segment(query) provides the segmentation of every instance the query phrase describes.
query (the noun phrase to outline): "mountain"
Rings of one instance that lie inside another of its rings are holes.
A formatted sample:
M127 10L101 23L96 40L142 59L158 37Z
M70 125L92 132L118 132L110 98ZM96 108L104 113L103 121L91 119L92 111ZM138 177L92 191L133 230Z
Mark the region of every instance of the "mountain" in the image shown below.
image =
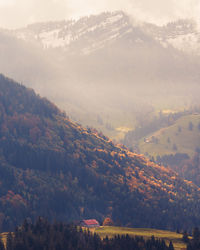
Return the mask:
M193 20L189 19L182 19L172 22L171 22L163 26L158 26L146 23L143 27L148 33L155 37L156 40L158 41L165 47L171 46L185 53L192 54L198 54L199 56L200 50L200 41L199 43L200 33L199 24Z
M19 29L14 31L14 35L20 39L27 41L33 41L40 44L44 49L53 48L64 48L65 51L68 51L73 54L89 54L106 46L116 40L124 36L132 31L133 29L128 17L123 12L119 11L112 13L103 13L97 16L84 17L76 21L71 20L67 21L39 23L29 25L25 28Z
M189 37L189 33L198 28L189 21L181 21L161 27L145 23L140 23L120 11L116 12L109 12L81 18L76 20L40 23L33 24L21 29L13 30L1 30L0 35L0 65L3 73L23 84L34 89L43 96L47 97L66 111L70 118L84 125L97 128L118 141L123 138L126 132L133 129L138 120L138 116L145 116L159 109L165 108L175 110L182 108L187 108L192 104L199 104L199 60L198 53L187 53L171 43L171 38L173 34L178 41L182 33ZM184 43L185 37L182 41L186 48L191 47Z
M0 80L0 198L0 228L5 231L13 228L28 216L32 221L39 215L44 216L52 220L56 219L64 221L69 221L87 218L95 218L101 221L105 216L110 216L116 224L131 225L138 227L177 228L190 228L200 223L199 210L199 200L200 192L196 185L181 178L173 171L150 162L142 156L128 151L127 149L113 144L110 139L92 129L86 129L70 120L53 104L46 99L36 95L32 89L28 89L21 85L1 75Z
M129 34L133 35L136 31L135 42L138 43L143 43L145 37L140 37L138 32L139 28L142 34L148 33L150 37L156 40L165 48L171 46L186 53L195 53L199 54L200 50L200 45L199 41L200 35L200 30L198 25L194 20L188 19L181 19L167 24L163 26L159 26L147 23L138 22L121 11L111 12L113 13L108 12L95 16L95 15L82 18L76 21L74 20L55 22L38 23L29 25L25 28L19 29L14 31L15 36L23 40L34 41L41 45L44 48L63 48L71 53L89 54L104 47Z

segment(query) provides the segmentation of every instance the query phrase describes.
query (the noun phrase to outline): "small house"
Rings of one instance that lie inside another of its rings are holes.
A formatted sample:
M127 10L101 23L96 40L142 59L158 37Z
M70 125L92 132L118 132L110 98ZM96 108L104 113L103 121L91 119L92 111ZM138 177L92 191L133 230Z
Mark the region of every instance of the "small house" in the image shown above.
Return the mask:
M80 225L83 227L91 228L100 227L100 225L98 221L94 219L89 219L91 220L82 220Z

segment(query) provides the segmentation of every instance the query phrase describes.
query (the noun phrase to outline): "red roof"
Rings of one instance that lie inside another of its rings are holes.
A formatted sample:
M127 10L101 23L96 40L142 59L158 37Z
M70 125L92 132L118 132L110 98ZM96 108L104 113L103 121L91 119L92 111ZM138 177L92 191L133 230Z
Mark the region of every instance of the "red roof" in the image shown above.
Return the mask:
M84 223L87 225L99 225L98 221L94 219L89 219L91 220L83 220L83 224Z

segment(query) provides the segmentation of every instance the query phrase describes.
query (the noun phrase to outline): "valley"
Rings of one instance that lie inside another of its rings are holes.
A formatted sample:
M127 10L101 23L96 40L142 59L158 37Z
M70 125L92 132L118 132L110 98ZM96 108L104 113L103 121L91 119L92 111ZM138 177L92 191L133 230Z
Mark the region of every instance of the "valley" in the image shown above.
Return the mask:
M2 73L29 87L34 88L40 95L48 98L64 110L71 119L83 125L96 128L116 141L124 140L125 133L117 128L124 127L133 130L137 124L139 115L153 114L166 109L178 110L188 109L193 105L199 105L198 95L199 89L198 78L199 80L198 39L199 33L197 25L190 20L181 20L161 27L145 23L139 23L135 21L122 11L116 11L85 17L75 20L36 23L16 30L1 30L0 34L2 43L0 50L0 65ZM196 50L194 54L187 51L188 46L183 47L184 41L189 40L190 36L195 36L192 48ZM180 45L173 46L173 40L180 40Z
M7 238L6 250L65 250L106 250L137 249L174 250L196 250L200 249L200 165L200 70L200 28L198 19L174 19L164 24L144 21L121 11L108 11L72 19L44 21L37 21L14 29L0 28L0 231L1 235L0 250L5 250L4 246ZM90 218L96 220L103 226L89 230L82 229L79 222ZM112 222L106 226L105 217Z

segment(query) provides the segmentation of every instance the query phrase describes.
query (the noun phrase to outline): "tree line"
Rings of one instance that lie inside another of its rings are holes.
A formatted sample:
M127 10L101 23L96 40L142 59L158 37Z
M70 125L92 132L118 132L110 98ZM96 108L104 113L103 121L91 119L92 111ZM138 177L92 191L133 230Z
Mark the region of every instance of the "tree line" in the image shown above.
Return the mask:
M21 226L17 227L14 233L8 233L7 239L6 250L125 250L146 250L163 250L174 249L171 241L168 247L164 240L155 239L153 236L150 239L146 240L142 237L131 237L128 235L118 235L113 238L107 238L102 239L96 234L91 233L89 230L85 230L72 224L66 224L55 222L51 224L46 220L40 217L39 217L35 223L33 224L26 220L24 222ZM5 250L3 243L1 241L0 246L0 250Z

